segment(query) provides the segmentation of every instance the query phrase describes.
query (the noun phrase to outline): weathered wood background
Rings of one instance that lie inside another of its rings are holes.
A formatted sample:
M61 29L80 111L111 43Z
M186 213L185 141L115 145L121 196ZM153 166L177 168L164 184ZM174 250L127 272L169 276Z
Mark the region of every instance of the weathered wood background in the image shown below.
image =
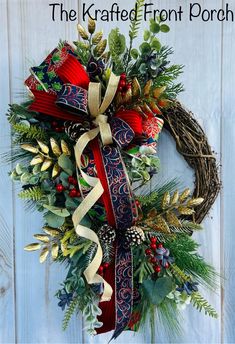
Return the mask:
M186 19L182 22L171 22L171 33L160 36L163 42L174 47L175 53L171 61L185 65L184 74L181 78L186 90L180 97L186 106L194 112L205 130L221 164L221 175L223 182L223 189L206 221L204 221L205 231L197 236L202 245L201 252L216 268L224 278L217 294L207 294L208 299L218 311L220 319L214 320L200 314L189 306L185 312L182 324L184 332L174 343L235 343L235 295L234 291L235 279L234 261L235 257L234 244L235 240L234 219L235 185L234 181L235 151L235 111L234 104L235 70L234 58L235 52L235 23L203 22L196 20L190 23ZM82 319L74 317L67 332L61 332L62 311L58 308L54 294L65 274L61 265L39 264L37 254L23 252L23 247L32 241L32 235L40 230L42 223L41 217L34 213L26 213L23 204L17 200L18 187L11 184L7 174L11 167L1 163L0 175L0 343L107 343L111 334L102 335L94 338L88 338L84 332ZM51 22L50 0L0 0L0 40L1 44L0 63L0 111L1 115L0 126L0 152L11 152L11 133L4 115L10 102L20 102L24 91L23 82L28 75L29 67L40 63L45 54L57 45L59 38L72 41L77 38L75 22ZM183 186L193 185L193 173L175 150L174 142L166 132L160 137L159 152L162 164L162 171L152 184L151 189L157 181L176 176L181 178ZM149 343L149 328L142 334L126 333L120 336L116 343ZM160 8L175 8L181 3L185 10L188 6L188 0L161 0L153 3ZM220 8L226 5L224 0L197 0L205 8ZM79 9L80 3L76 0L61 1L67 9ZM103 9L110 7L111 0L98 0L95 7ZM156 337L156 343L169 342L161 328ZM113 23L98 23L99 28L103 27L105 33L117 25ZM135 0L118 0L121 7L131 8ZM120 29L127 34L129 25L118 22ZM230 0L230 5L235 11L235 0Z

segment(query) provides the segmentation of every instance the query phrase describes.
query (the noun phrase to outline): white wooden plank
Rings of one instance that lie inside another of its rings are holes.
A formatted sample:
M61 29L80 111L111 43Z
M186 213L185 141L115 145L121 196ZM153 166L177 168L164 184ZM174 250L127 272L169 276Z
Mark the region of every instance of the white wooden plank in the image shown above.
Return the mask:
M197 118L204 129L213 148L218 153L217 157L219 158L220 148L220 112L221 102L220 95L221 89L220 85L221 81L221 25L217 22L203 24L201 21L189 22L186 15L181 22L170 22L171 30L169 34L161 34L162 41L173 47L174 51L171 61L178 64L184 64L184 74L180 77L185 87L185 91L179 98L187 108L194 112ZM215 343L220 341L221 331L220 319L215 320L205 316L190 306L183 314L185 320L182 324L184 333L178 341L188 343ZM211 263L220 272L220 203L218 199L213 207L209 217L203 222L205 230L194 236L202 245L200 251L207 261ZM192 173L185 163L176 151L173 141L168 134L163 134L160 139L159 146L159 154L161 161L162 170L159 176L156 176L156 180L163 178L164 176L179 177L184 186L192 186ZM174 1L158 1L158 8L177 8L181 4L185 13L188 13L189 4L184 1ZM215 294L206 293L205 295L210 303L214 305L220 314L220 296ZM208 0L199 2L203 8L220 8L223 2L219 1L213 1ZM160 337L156 335L156 342L167 342L166 337L160 333Z
M13 229L12 187L12 184L8 177L7 173L11 168L10 164L7 164L5 160L1 158L0 165L0 188L1 192L0 201L0 311L0 343L10 343L15 341L15 303L14 288L14 270ZM0 154L6 153L11 154L11 141L10 128L5 116L10 98L9 69L9 52L10 54L8 43L8 18L7 1L0 1L0 20L1 24L0 37L0 41L3 47L0 58L0 74L1 78L0 83L0 92L1 96L0 107L1 118L0 133Z
M38 254L29 254L23 251L23 247L32 241L33 234L39 233L43 224L42 217L36 213L28 213L24 208L23 203L17 200L17 194L19 187L15 186L15 193L16 202L15 227L16 277L16 284L17 292L16 296L17 308L17 340L21 343L58 343L82 342L81 327L81 322L79 318L71 322L71 324L67 332L62 332L61 327L63 313L57 305L57 301L54 295L64 278L66 273L64 266L59 264L52 266L48 263L44 265L40 265L38 259ZM65 39L72 40L77 38L76 25L73 23L52 22L50 18L49 1L12 1L9 2L9 16L11 19L9 26L10 46L12 53L10 57L10 64L12 71L11 81L14 101L18 102L22 99L23 81L29 74L28 70L32 65L39 64L46 55L45 54L53 49L58 43L59 39ZM74 1L63 1L63 4L74 9Z
M235 76L234 56L235 50L234 37L235 29L234 24L223 23L223 49L222 54L223 58L222 107L223 115L221 123L222 143L222 181L223 185L222 192L221 225L223 237L221 239L221 251L222 249L221 264L223 269L221 269L225 279L222 291L223 301L222 305L223 325L223 330L222 334L224 343L235 343L235 332L234 328L235 318L235 296L234 292L235 278L235 269L234 264L235 256L234 245L235 235L233 223L234 223L234 210L235 194L234 171L235 162L234 158L235 154L235 121L234 98ZM235 4L231 3L232 10L235 10Z

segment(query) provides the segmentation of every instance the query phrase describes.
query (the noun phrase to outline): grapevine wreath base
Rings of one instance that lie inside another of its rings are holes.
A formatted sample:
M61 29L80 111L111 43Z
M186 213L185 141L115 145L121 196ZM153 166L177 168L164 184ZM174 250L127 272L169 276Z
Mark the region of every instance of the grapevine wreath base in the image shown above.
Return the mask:
M22 105L12 104L9 109L8 118L12 128L15 144L12 158L16 165L10 174L12 179L23 184L19 196L43 214L44 224L42 232L34 235L35 241L24 248L28 251L40 251L39 259L41 263L50 257L56 262L63 263L67 269L67 275L56 295L59 301L58 305L65 311L63 330L67 327L74 312L82 311L87 331L92 334L115 330L112 338L116 338L125 330L137 331L141 325L150 322L153 342L155 317L171 335L180 329L179 311L190 303L198 309L213 317L217 317L217 313L203 297L200 290L201 286L216 289L216 271L197 253L198 245L193 238L193 232L203 229L200 224L218 194L219 186L216 163L204 132L193 117L175 99L182 90L182 84L174 82L182 71L182 66L170 64L169 59L172 49L162 46L157 36L158 32L169 32L169 27L160 21L150 20L149 29L144 31L143 43L138 48L133 48L133 43L138 34L144 0L136 0L138 15L131 23L129 32L130 44L127 48L125 36L116 29L111 30L107 42L101 31L96 32L96 25L93 20L89 20L87 29L78 24L78 30L82 40L73 45L62 41L45 59L40 65L31 68L31 74L25 82L30 96ZM136 196L133 185L147 184L161 166L157 154L157 144L163 123L175 139L179 151L196 172L196 188L192 196L188 188L179 192L176 180L157 186L153 193Z
M164 126L174 138L178 152L180 153L195 172L195 189L193 195L196 198L200 196L205 200L199 205L198 205L193 216L195 222L201 223L205 216L208 214L211 207L214 203L220 190L221 185L218 174L218 166L215 157L209 144L205 133L191 112L187 111L180 103L175 103L174 106L163 111Z

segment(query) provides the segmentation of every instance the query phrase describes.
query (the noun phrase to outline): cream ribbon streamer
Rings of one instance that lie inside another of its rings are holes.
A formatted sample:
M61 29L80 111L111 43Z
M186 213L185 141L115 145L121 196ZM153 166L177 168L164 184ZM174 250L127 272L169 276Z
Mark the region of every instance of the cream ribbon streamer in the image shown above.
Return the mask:
M92 261L84 271L84 276L89 284L98 283L103 283L104 289L101 301L110 301L113 292L112 288L101 276L96 273L102 261L103 254L97 234L89 228L82 225L80 223L83 218L92 207L100 198L104 191L103 187L99 178L92 177L83 172L81 166L81 158L84 150L88 143L96 137L100 132L100 134L103 145L112 144L112 136L110 127L107 121L107 117L103 114L111 103L115 95L118 85L120 77L111 73L109 81L103 101L101 102L101 87L100 83L95 83L91 82L89 85L88 94L88 104L91 115L94 119L94 122L97 127L85 133L80 137L75 146L75 155L77 167L85 181L93 188L75 211L72 217L74 225L77 235L88 239L97 244L97 251Z

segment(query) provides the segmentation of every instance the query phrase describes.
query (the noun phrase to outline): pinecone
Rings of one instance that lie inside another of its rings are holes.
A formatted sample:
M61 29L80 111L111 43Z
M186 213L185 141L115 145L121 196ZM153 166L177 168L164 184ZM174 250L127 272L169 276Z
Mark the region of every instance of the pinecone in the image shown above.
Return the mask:
M145 240L145 236L143 230L139 227L135 226L131 226L133 227L127 229L125 234L125 238L127 242L131 245L135 246L139 245Z
M65 128L65 132L70 139L74 141L77 141L81 135L88 131L90 127L90 126L89 122L77 123L70 121L66 121L64 124Z
M115 229L107 224L105 224L100 228L98 232L98 236L101 242L109 244L113 242L115 239L116 238L116 234Z

